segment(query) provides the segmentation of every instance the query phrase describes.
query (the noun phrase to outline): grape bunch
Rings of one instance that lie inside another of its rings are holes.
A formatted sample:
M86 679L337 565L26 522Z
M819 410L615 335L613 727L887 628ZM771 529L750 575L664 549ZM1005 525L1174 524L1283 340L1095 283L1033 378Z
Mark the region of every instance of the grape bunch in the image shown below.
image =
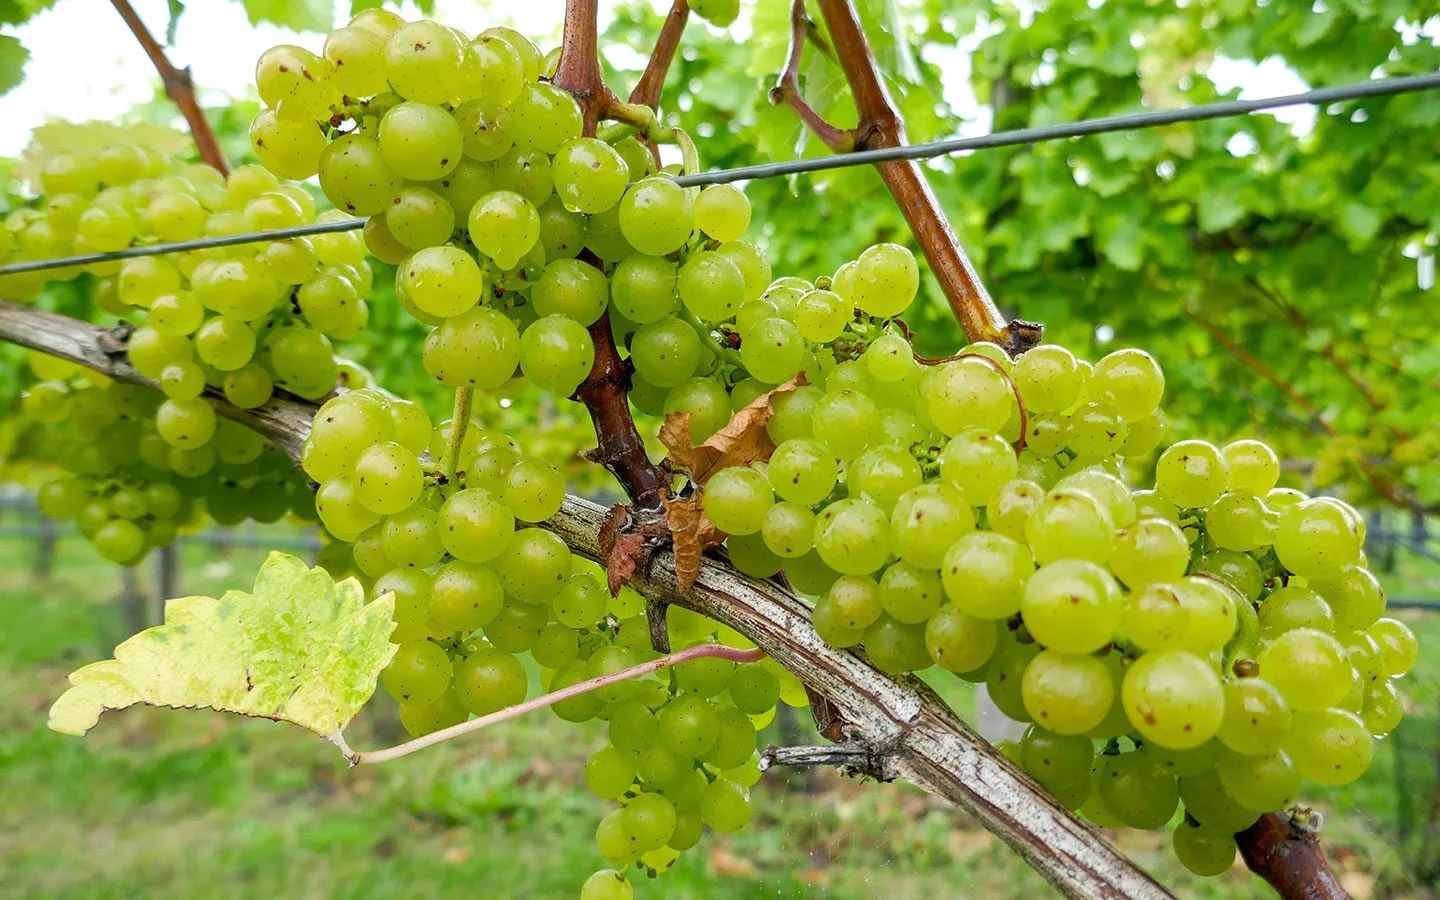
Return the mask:
M103 558L126 565L138 565L151 548L170 544L180 532L198 529L208 518L227 526L249 519L273 523L286 515L313 522L314 508L310 493L288 458L248 428L224 419L217 424L216 439L194 450L170 446L155 426L163 400L148 388L114 382L95 372L52 357L32 354L29 366L41 380L21 401L28 425L23 438L31 457L51 463L68 473L41 486L37 498L40 511L53 518L74 520L80 532Z

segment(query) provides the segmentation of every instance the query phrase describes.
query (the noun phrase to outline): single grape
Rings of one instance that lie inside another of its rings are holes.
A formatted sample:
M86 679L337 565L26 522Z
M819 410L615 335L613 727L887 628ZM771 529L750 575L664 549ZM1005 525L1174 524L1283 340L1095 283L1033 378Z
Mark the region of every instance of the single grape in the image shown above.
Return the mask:
M1223 717L1224 697L1220 681L1212 668L1201 658L1182 651L1167 650L1145 653L1127 670L1122 682L1121 697L1132 725L1146 739L1167 748L1184 749L1201 745L1214 735Z

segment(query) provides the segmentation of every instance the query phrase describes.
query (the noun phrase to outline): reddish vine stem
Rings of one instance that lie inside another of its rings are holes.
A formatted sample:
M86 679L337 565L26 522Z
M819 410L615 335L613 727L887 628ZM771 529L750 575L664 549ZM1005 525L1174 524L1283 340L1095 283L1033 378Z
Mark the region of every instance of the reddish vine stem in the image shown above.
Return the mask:
M645 69L629 97L629 102L657 109L665 81L687 23L690 9L686 0L675 0L660 30Z
M1235 837L1241 854L1249 868L1272 885L1282 898L1289 900L1349 900L1349 896L1331 869L1313 832L1301 829L1286 814L1268 813Z
M229 175L230 167L220 147L214 131L196 97L189 67L178 68L169 61L164 51L136 13L128 0L112 0L113 5L152 62L162 81L166 94L178 107L186 120L202 161L225 175Z
M969 341L995 341L1016 354L1040 342L1042 326L1018 320L1006 323L959 242L917 162L893 161L875 165L909 224ZM819 9L829 30L834 51L853 93L859 117L853 150L900 146L906 143L905 127L890 97L851 0L818 0Z
M771 105L787 104L810 130L833 152L844 152L854 147L856 132L838 128L827 121L804 99L799 87L798 76L807 37L813 32L815 26L806 13L805 0L792 0L790 15L790 38L786 66L767 96Z
M629 495L636 511L654 513L664 508L661 501L668 486L665 470L650 460L629 406L630 367L619 355L607 313L589 327L596 357L591 372L573 396L587 407L597 434L597 448L588 456L612 473ZM594 136L599 119L618 100L604 82L598 54L597 0L567 0L561 53L553 83L572 94L582 110L583 135ZM588 253L580 258L598 267L600 261Z
M1219 327L1192 310L1186 310L1186 316L1199 325L1238 361L1269 382L1287 396L1319 429L1332 438L1338 436L1338 431L1322 417L1314 405L1262 361L1239 345ZM1356 460L1355 465L1380 495L1401 508L1418 509L1418 502L1415 498L1376 471L1371 465L1363 460Z

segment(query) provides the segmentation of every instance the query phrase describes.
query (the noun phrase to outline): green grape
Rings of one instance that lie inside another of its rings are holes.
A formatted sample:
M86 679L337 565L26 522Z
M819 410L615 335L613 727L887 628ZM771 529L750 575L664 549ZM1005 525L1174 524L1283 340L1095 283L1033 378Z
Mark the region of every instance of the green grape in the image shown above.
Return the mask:
M618 223L625 240L639 252L654 256L665 256L680 248L688 239L693 229L693 208L690 196L669 178L645 178L629 188L618 206Z
M145 533L132 522L121 519L113 519L100 526L90 538L97 553L107 560L131 566L138 561L137 557L145 551Z
M520 361L521 371L537 386L562 396L569 396L590 373L594 363L594 344L584 326L566 316L553 315L539 318L523 332Z
M820 443L803 438L795 438L779 443L769 460L768 477L777 495L783 499L807 506L820 502L829 495L837 480L837 468L835 459Z
M1061 346L1045 344L1030 349L1015 360L1011 375L1025 399L1027 411L1032 413L1032 427L1039 418L1033 413L1057 413L1069 409L1079 397L1084 381L1080 367L1073 353ZM1058 452L1065 445L1061 443L1049 452Z
M895 674L928 668L933 663L926 642L926 628L924 624L899 622L887 614L882 613L877 620L865 629L863 639L867 657L876 667L885 672Z
M1207 877L1222 875L1235 864L1235 845L1231 834L1212 828L1187 822L1177 824L1173 837L1172 848L1177 859L1194 874Z
M930 658L943 668L956 673L975 671L988 662L995 653L997 644L997 626L993 621L973 617L951 603L939 608L928 620L925 627L925 645Z
M515 520L511 511L498 495L482 489L471 488L456 492L443 503L438 512L439 538L445 550L458 560L474 563L488 562L496 559L510 546L515 535Z
M424 703L410 702L399 703L399 717L402 725L412 737L420 737L464 722L469 715L453 688L444 693L439 699Z
M1117 453L1128 438L1128 426L1118 413L1106 403L1088 402L1070 416L1069 448L1085 459L1093 460Z
M337 90L348 97L368 97L384 92L387 88L385 73L385 47L387 35L381 35L364 27L353 25L330 31L324 43L323 56L333 65L332 80Z
M445 108L413 102L404 102L389 109L381 120L379 133L380 155L387 166L401 177L418 181L434 181L446 176L456 166L465 150L465 139L454 117Z
M986 521L991 531L1018 541L1025 541L1025 523L1044 498L1045 490L1035 482L1022 479L1015 479L1001 486L990 498L986 506Z
M1140 649L1146 651L1184 648L1189 628L1190 613L1183 603L1176 585L1166 583L1150 583L1131 595L1122 619L1122 630L1126 639Z
M1088 492L1106 508L1117 528L1126 528L1134 524L1138 519L1134 498L1119 478L1099 467L1090 467L1067 475L1056 483L1056 488L1075 488Z
M295 119L319 119L338 98L330 77L334 67L327 61L302 48L292 45L280 45L267 50L261 55L256 67L256 85L262 101L281 115Z
M1338 786L1351 783L1361 776L1369 766L1374 754L1374 740L1361 718L1349 711L1331 708L1312 711L1297 711L1293 719L1291 731L1285 748L1301 776L1326 786Z
M401 642L419 640L429 636L428 607L434 577L423 570L411 567L398 567L384 574L377 579L371 590L372 600L391 592L395 599L395 617L396 627L390 636L393 642Z
M385 520L381 538L381 547L385 555L398 565L403 565L427 568L439 562L446 552L441 539L442 530L435 510L421 503L389 516Z
M602 586L590 575L574 574L553 600L554 613L557 619L568 627L577 629L590 627L605 616L607 597Z
M883 604L878 583L865 575L843 575L836 579L815 605L813 618L816 631L823 639L835 646L854 646L863 638L864 630L876 621L883 612Z
M863 355L862 359L871 375L880 383L891 383L904 381L918 373L911 344L904 338L892 332L886 332L872 342Z
M1385 613L1386 597L1384 589L1371 571L1359 565L1347 567L1332 577L1312 579L1310 586L1324 597L1333 613L1336 627L1349 630L1361 630L1375 623Z
M514 142L506 126L504 115L500 109L485 101L469 101L455 108L454 117L462 135L464 156L483 162L491 162L504 156L512 150Z
M716 527L727 534L746 535L760 532L766 513L774 502L773 492L764 475L751 467L735 466L718 471L706 484L703 500L706 515Z
M612 869L602 869L589 876L583 884L580 894L581 900L633 900L633 888L622 872Z
M962 537L946 552L941 569L944 591L951 601L967 614L988 619L1008 618L1020 610L1035 568L1031 553L1025 545L994 532L979 531ZM1085 578L1090 602L1108 612L1114 591L1099 577L1082 570L1076 577ZM1048 589L1041 587L1034 605L1040 617L1047 616L1042 610L1049 602ZM1053 570L1045 579L1059 583L1067 581L1060 570ZM1109 639L1108 635L1089 649L1096 649ZM1060 563L1061 569L1068 570L1070 564Z
M564 315L584 325L591 325L606 309L609 294L608 283L600 270L580 260L563 259L551 263L546 267L540 279L532 288L532 298L537 316Z
M525 459L513 466L507 474L504 495L505 504L513 511L518 520L528 522L542 522L558 512L565 498L565 484L563 475L550 463L537 459Z
M524 668L515 656L491 647L479 646L455 667L454 679L456 690L465 708L474 715L483 716L522 702L526 696L528 684Z
M609 144L594 138L578 138L563 145L556 151L553 166L557 193L566 209L587 214L599 213L618 204L624 194L629 177L629 169L623 158Z
M1088 793L1093 756L1093 749L1090 739L1080 735L1059 735L1034 723L1025 732L1020 743L1021 763L1026 772L1057 796L1067 792L1065 787L1084 783L1084 791Z
M468 78L467 93L500 107L508 106L519 96L526 80L525 59L515 45L498 36L486 33L478 37L467 46L465 56L466 74Z
M443 318L458 315L474 307L486 290L486 278L473 258L463 250L452 246L438 246L424 249L413 255L397 272L397 288L422 311L432 316Z
M793 378L809 361L810 355L804 339L794 325L780 318L767 318L757 323L745 333L740 349L741 361L752 376L767 384L779 384Z
M546 83L527 84L507 109L506 123L516 147L554 155L568 142L580 136L582 128L582 117L580 109L574 98L566 91Z
M939 457L941 476L960 492L969 507L987 506L990 499L999 488L1016 477L1018 468L1013 448L997 435L980 429L969 429L959 433L948 442Z
M946 484L933 482L909 488L895 500L890 522L893 548L900 557L913 565L925 568L939 568L946 558L946 554L956 541L974 531L974 516L957 491Z
M1086 385L1089 397L1108 402L1127 422L1143 419L1156 409L1164 392L1165 380L1159 365L1147 352L1135 349L1124 349L1110 353L1095 364Z
M662 413L668 418L671 414L690 413L689 432L693 444L699 445L729 422L731 415L729 397L722 382L709 378L698 377L687 380L674 388L666 395Z
M1232 491L1262 497L1274 488L1280 473L1280 464L1276 452L1263 442L1255 440L1239 440L1226 445L1222 451L1229 467L1228 488Z
M720 722L714 707L708 702L698 697L682 697L667 704L659 713L659 736L667 748L683 758L698 759L704 756L715 744L719 738Z
M1127 424L1127 434L1116 453L1128 458L1147 457L1162 443L1169 430L1169 420L1163 410L1157 408L1144 418Z
M638 858L639 852L626 828L625 810L621 808L613 811L600 820L596 832L596 844L602 856L609 862L619 865L627 865Z
M384 212L403 186L403 177L390 168L381 153L379 143L375 138L361 134L347 134L333 141L323 150L319 163L319 180L322 191L335 207L358 216L375 216Z
M1277 751L1267 755L1226 754L1218 761L1216 771L1227 793L1238 804L1258 813L1283 809L1294 803L1300 789L1301 777L1284 751Z
M571 554L564 541L552 533L534 527L517 532L493 565L508 595L529 604L546 604L567 583L571 569Z
M394 202L386 212L384 220L386 233L403 247L416 251L441 244L450 239L455 227L455 210L441 194L429 189L413 185L408 185L401 189Z
M726 28L738 17L740 5L738 0L696 0L692 7L696 15L718 28Z
M885 318L896 316L904 312L917 294L919 285L919 270L912 254L906 247L892 243L881 243L867 248L857 259L853 272L848 299L868 315Z
M751 818L752 810L748 793L745 788L726 778L717 778L704 789L699 806L699 811L704 822L718 833L734 833L744 828Z
M448 102L460 95L464 86L464 43L459 36L444 26L430 20L421 20L401 25L389 35L384 51L385 75L390 85L401 97L423 103L439 104Z
M1191 576L1175 585L1176 591L1188 614L1187 626L1182 648L1201 654L1213 652L1226 646L1237 629L1238 605L1244 600L1227 584L1205 576Z
M489 568L478 564L455 560L444 564L435 574L429 602L429 622L434 632L443 635L457 633L468 634L489 624L500 613L503 603L503 590L497 575Z
M1177 778L1181 778L1198 775L1213 771L1217 759L1216 747L1211 743L1202 744L1198 747L1184 750L1176 750L1164 748L1157 744L1148 742L1141 744L1138 752L1150 759L1168 773Z
M1163 497L1181 508L1205 507L1215 502L1223 494L1229 478L1228 464L1223 454L1210 443L1191 440L1174 444L1162 453L1156 465L1156 489Z
M1236 493L1226 493L1216 500L1205 513L1205 526L1212 541L1221 548L1239 551L1251 551L1271 542L1273 529L1273 514L1259 498L1248 494Z
M824 394L815 404L811 425L814 439L827 447L834 456L843 461L855 460L873 441L879 429L878 411L873 401L867 395L851 390L842 390Z
M1084 560L1103 564L1110 556L1115 543L1114 525L1108 509L1088 491L1070 488L1058 488L1047 494L1026 522L1026 538L1038 562L1043 565L1062 559Z
M766 427L767 433L775 443L780 444L792 439L813 437L813 413L818 402L825 394L812 385L802 385L792 392L779 394L772 398L771 405L774 414Z
M1261 637L1273 640L1285 632L1301 628L1314 629L1328 633L1335 630L1334 616L1327 602L1315 591L1294 584L1278 588L1270 593L1258 609L1258 620Z
M740 711L749 715L759 715L775 708L779 695L779 683L775 676L760 665L743 665L738 667L728 683L728 689L730 700Z
M1190 556L1188 543L1182 531L1172 521L1156 518L1145 518L1118 532L1113 550L1107 562L1108 567L1126 586L1137 590L1153 583L1176 581L1184 575Z
M659 387L670 388L679 385L694 375L702 357L702 344L694 328L676 316L667 316L657 321L639 326L630 341L631 360L638 375L648 383Z
M281 290L268 266L255 259L225 259L197 268L192 276L191 285L194 294L208 308L225 315L231 315L250 321L270 313ZM137 332L130 340L130 350L133 362L135 338L141 332Z
M206 386L204 370L197 364L188 361L167 366L162 370L158 379L162 391L168 398L176 400L194 400L202 394ZM59 413L66 412L63 404L52 408ZM36 391L32 390L30 397L40 396ZM267 390L266 399L270 396Z
M1380 737L1390 733L1402 721L1404 710L1404 702L1393 683L1387 680L1371 684L1365 691L1362 710L1362 721L1373 736Z
M801 336L809 341L823 344L832 342L841 335L853 317L853 307L843 298L830 290L812 290L803 294L796 302L793 313L793 321Z
M402 702L429 703L441 698L450 686L453 664L443 648L427 640L401 642L390 663L382 673L382 683L389 695Z
M521 337L512 319L505 314L484 306L476 306L447 319L427 337L422 353L422 360L427 372L443 384L457 387L469 385L486 390L498 388L511 379L520 363L522 343Z
M745 300L743 275L736 265L717 251L702 251L691 255L679 269L677 279L677 293L685 308L702 322L713 323L728 320Z
M909 624L922 624L933 615L945 598L940 578L933 570L918 568L905 562L897 562L887 568L880 581L882 604L887 614L900 623Z
M743 191L728 183L704 187L694 201L694 224L708 237L722 243L735 240L741 237L748 227L751 219L751 205Z
M1339 703L1351 688L1351 669L1344 647L1329 634L1308 627L1282 633L1266 642L1259 654L1260 675L1276 687L1291 707L1298 711L1320 710Z
M608 746L591 755L587 761L584 770L584 776L587 787L598 797L605 799L617 798L630 789L636 776L637 766L635 755L612 746Z
M1069 442L1071 427L1069 419L1059 413L1050 412L1028 415L1027 428L1025 435L1025 448L1044 457L1053 456L1063 450Z
M740 304L757 299L762 296L772 280L772 270L767 257L755 244L742 240L735 240L720 245L715 252L735 265L742 275L743 291Z
M1274 534L1274 549L1282 564L1291 571L1307 578L1325 579L1334 576L1358 562L1363 539L1343 506L1330 498L1316 498L1299 502L1281 511L1279 521Z
M1253 602L1259 597L1265 585L1265 579L1255 558L1248 554L1229 550L1212 550L1193 562L1191 568L1192 574L1208 574L1226 582L1241 594Z
M540 220L538 212L530 200L513 191L497 190L480 197L471 209L468 220L468 232L476 248L482 253L492 258L503 269L512 269L536 244L540 235Z
M610 279L610 298L615 310L637 324L643 325L662 320L680 309L677 287L678 270L674 263L662 257L634 253L618 263Z
M1102 722L1115 699L1116 685L1106 663L1092 655L1072 655L1045 649L1032 659L1026 668L1022 682L1022 699L1027 711L1037 724L1059 734L1069 735L1087 733Z
M708 764L724 769L731 769L742 765L751 759L756 750L756 729L749 716L734 706L721 704L717 711L719 730L717 741L705 755L705 760Z
M354 491L356 500L371 511L385 515L397 513L411 506L419 497L424 485L423 467L411 452L397 443L387 442L373 445L357 460L354 476Z
M766 511L761 528L761 536L767 548L777 556L787 559L802 556L812 550L815 516L807 507L788 501L776 502Z
M1220 681L1212 668L1200 657L1182 651L1166 650L1145 653L1125 673L1121 688L1121 698L1131 723L1145 739L1170 749L1187 749L1204 743L1214 735L1223 717L1224 697Z
M847 480L850 496L855 497L863 495L884 507L894 507L902 495L919 486L924 478L919 464L909 452L897 447L876 446L866 451L851 464L847 472Z
M889 559L891 546L888 521L883 511L876 505L864 500L842 500L828 506L818 517L815 536L815 548L826 564L837 571L847 574L862 575L876 571ZM710 482L713 490L714 479Z
M1408 673L1413 666L1418 656L1418 641L1409 627L1395 619L1383 618L1370 625L1366 632L1378 646L1382 673L1387 676L1397 677Z
M1132 752L1105 757L1099 769L1098 789L1105 806L1127 827L1150 830L1164 827L1172 818L1179 802L1179 791L1175 777L1146 755Z
M195 449L207 443L214 434L216 427L216 415L214 409L208 402L199 399L189 400L166 399L157 410L155 422L158 432L171 446L182 449Z
M997 433L1008 419L1015 400L1008 381L985 361L970 356L930 368L922 378L920 389L923 408L940 432L946 435L955 435L969 427Z

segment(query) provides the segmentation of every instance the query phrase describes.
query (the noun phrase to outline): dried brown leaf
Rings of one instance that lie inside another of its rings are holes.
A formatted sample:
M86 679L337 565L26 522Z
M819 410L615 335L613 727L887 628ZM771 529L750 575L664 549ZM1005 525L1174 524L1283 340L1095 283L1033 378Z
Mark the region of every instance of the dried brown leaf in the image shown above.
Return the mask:
M693 585L698 574L701 557L706 548L719 545L725 540L726 535L718 530L703 513L700 495L688 499L664 501L675 555L675 565L678 585L682 591L687 590Z
M621 530L627 526L631 520L630 509L627 504L616 504L607 512L597 533L597 539L602 555L608 558L614 548L615 542Z
M617 536L606 559L607 585L612 596L617 595L621 587L633 577L648 551L646 537L643 533L632 531Z
M669 460L687 469L695 483L703 486L714 473L722 469L769 458L776 448L765 427L774 414L773 399L779 395L792 392L809 382L802 373L794 379L760 396L734 414L728 423L698 447L692 445L689 430L690 413L673 413L667 416L659 432L660 441L669 451Z

